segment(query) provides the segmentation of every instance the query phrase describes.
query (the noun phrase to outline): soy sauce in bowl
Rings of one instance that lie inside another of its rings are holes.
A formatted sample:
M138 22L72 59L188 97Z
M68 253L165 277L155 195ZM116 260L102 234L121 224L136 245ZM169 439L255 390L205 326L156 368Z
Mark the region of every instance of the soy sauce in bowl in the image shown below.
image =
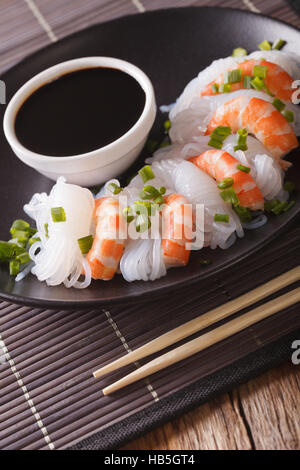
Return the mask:
M103 147L113 142L128 132L140 118L145 106L145 92L137 80L130 75L120 70L107 67L91 67L67 73L37 89L23 103L16 116L15 125L16 137L22 145L33 152L43 155L59 157L73 156L90 152Z

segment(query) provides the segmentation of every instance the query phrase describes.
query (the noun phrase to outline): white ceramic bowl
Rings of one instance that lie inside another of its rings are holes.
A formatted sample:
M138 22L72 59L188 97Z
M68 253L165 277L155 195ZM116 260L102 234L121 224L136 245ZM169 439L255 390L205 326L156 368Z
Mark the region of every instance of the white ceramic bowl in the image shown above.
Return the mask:
M119 175L131 165L142 150L155 119L156 111L155 95L151 82L144 72L129 62L109 57L86 57L63 62L47 69L32 78L19 89L8 104L4 117L4 133L12 149L19 159L42 174L55 181L60 176L65 176L68 182L85 186L90 186L102 183L111 178ZM135 78L145 92L145 106L140 118L130 130L118 139L106 146L90 152L73 156L57 157L42 155L31 151L22 145L17 138L15 131L15 121L18 111L26 99L42 86L54 80L67 73L85 68L98 66L114 68L127 73Z

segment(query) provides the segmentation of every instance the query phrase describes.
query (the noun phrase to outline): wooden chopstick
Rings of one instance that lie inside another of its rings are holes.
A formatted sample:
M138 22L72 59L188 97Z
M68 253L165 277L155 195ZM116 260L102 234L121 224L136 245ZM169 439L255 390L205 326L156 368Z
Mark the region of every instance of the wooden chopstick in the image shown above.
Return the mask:
M300 279L300 265L278 277L251 291L194 319L170 331L112 362L97 370L92 374L97 378L107 373L122 367L163 349L217 322L228 317L237 312L255 303Z
M289 292L264 304L245 314L191 341L153 360L109 386L103 389L103 394L107 395L150 375L169 366L195 354L231 336L252 325L300 301L300 287Z

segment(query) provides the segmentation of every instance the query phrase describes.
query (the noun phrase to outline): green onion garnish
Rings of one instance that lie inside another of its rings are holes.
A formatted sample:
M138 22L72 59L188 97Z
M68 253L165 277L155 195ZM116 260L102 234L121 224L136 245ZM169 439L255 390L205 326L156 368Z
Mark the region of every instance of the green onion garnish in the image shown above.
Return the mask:
M225 72L224 75L224 84L231 84L238 83L241 81L242 77L242 73L241 69L236 69L234 70Z
M14 229L10 229L10 232L13 237L14 238L18 239L27 240L30 236L30 234L26 231Z
M145 183L150 180L155 178L155 176L150 165L146 165L138 172L142 179L144 183Z
M251 85L252 77L248 75L244 75L243 80L243 87L246 89L251 89Z
M248 55L247 50L246 50L243 48L239 47L239 48L234 49L232 55L234 57L243 57Z
M83 237L77 240L78 242L78 244L83 255L89 252L92 246L93 242L93 237L92 235L88 235L90 236Z
M227 84L224 83L219 86L219 92L222 93L230 93L231 91L231 84L227 83Z
M132 208L129 206L123 209L123 215L125 219L128 222L126 223L130 223L134 220L134 216Z
M167 132L171 127L171 122L170 120L166 120L164 123L164 128Z
M223 145L224 140L231 134L231 128L226 126L218 126L210 135L210 140L207 145L214 147L218 149L221 149Z
M271 50L272 46L270 42L266 40L263 41L263 42L258 45L259 49L263 51L267 51Z
M233 189L234 188L228 188L221 192L220 194L222 198L226 203L230 203L234 206L239 206L240 202L238 197L236 193Z
M30 261L31 260L29 255L28 252L24 251L24 252L17 255L16 258L16 262L17 260L20 264L24 264Z
M288 202L286 201L282 201L284 202L280 202L270 211L276 215L280 215L283 211L284 212L288 205Z
M16 276L19 273L20 269L20 265L19 261L15 260L11 260L9 264L10 275Z
M222 149L222 145L223 146L222 142L220 142L212 138L211 138L209 142L208 141L208 145L217 149Z
M264 88L265 84L263 80L263 79L260 78L256 76L255 78L251 80L251 86L258 91L260 91Z
M142 213L142 215L147 213L148 217L149 216L151 215L152 203L148 201L135 201L134 204L134 210L136 214L141 215Z
M279 200L273 200L265 202L264 207L265 211L270 212L279 204L282 202Z
M284 110L282 113L283 115L289 123L293 122L294 120L294 114L293 112L288 110Z
M44 224L45 234L46 238L50 237L49 236L48 227L49 229L49 224L47 223Z
M166 192L166 188L162 186L163 187L160 187L159 191L161 195L164 195Z
M283 48L286 43L286 41L279 38L280 39L278 39L273 43L272 48L274 50L279 50Z
M234 151L240 150L244 151L248 150L247 141L248 133L247 129L239 129L237 133L238 135L237 145L234 147Z
M164 200L163 196L157 196L159 197L155 198L154 203L160 205L164 204Z
M217 185L219 189L223 189L221 190L231 187L234 183L234 182L233 178L229 177L230 178L226 178Z
M0 260L1 262L5 261L9 261L14 255L14 245L11 243L3 241L0 241Z
M136 219L135 223L136 229L137 232L141 233L147 231L151 226L151 222L149 218L143 214L140 214Z
M153 186L147 185L149 186L145 186L143 190L147 195L148 193L148 198L150 198L152 199L157 197L160 196L160 192Z
M55 208L51 208L51 214L53 222L57 223L58 222L65 222L66 220L66 215L63 207L53 207Z
M42 240L38 237L35 238L33 237L29 239L28 244L29 242L29 247L30 247L35 243L39 241L40 241Z
M284 184L283 188L290 193L292 193L295 189L295 184L292 182L288 181L287 180Z
M290 201L286 207L285 207L283 211L286 212L290 210L295 204L295 201L293 200L291 201Z
M107 185L107 189L113 194L116 195L120 193L123 189L118 185L117 184L112 182Z
M229 223L229 215L227 214L215 214L214 219L215 222L220 222Z
M251 221L252 220L252 216L250 211L248 208L240 206L233 206L233 208L239 217L242 223L246 223Z
M248 173L250 173L251 170L252 169L241 164L238 164L237 166L237 170L238 169L243 172Z
M211 85L212 90L214 94L217 94L219 92L219 88L218 84L215 83Z
M280 112L284 110L286 105L281 100L277 98L276 97L272 103L275 108L279 111L280 111Z
M254 76L257 77L265 79L267 77L268 67L266 66L255 65L253 71Z
M30 230L30 226L29 223L23 220L19 219L14 221L11 227L10 232L13 230L28 231L29 228Z

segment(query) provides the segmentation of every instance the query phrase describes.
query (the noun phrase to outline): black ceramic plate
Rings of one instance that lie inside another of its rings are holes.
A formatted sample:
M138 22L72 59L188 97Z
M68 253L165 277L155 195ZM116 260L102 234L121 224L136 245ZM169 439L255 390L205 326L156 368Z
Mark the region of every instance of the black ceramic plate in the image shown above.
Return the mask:
M42 70L59 62L84 56L103 55L116 57L130 61L145 71L153 82L158 105L173 102L190 80L213 60L230 55L234 47L241 46L250 51L256 50L258 44L266 38L271 41L282 36L288 43L286 50L299 52L300 32L288 25L268 18L243 11L219 8L185 8L164 10L126 17L92 27L64 39L34 54L16 66L1 78L7 83L8 100L23 83ZM135 301L166 294L179 286L212 276L221 277L224 268L245 258L278 235L293 221L300 211L300 199L298 195L296 206L289 212L278 217L271 217L267 225L255 231L249 232L230 249L225 251L218 249L214 251L208 249L193 253L189 265L185 268L170 270L165 278L151 283L138 282L126 283L120 275L110 282L94 281L89 288L82 291L63 287L50 288L44 283L40 283L31 275L16 285L8 273L6 266L0 266L0 297L6 300L33 305L59 307L95 305L103 305L113 302ZM1 216L0 239L6 240L11 222L17 218L24 218L22 208L34 192L48 191L53 183L20 162L11 151L1 129L0 142L1 165L0 170ZM289 177L297 183L298 194L300 194L300 175L299 152L295 152L290 158L294 165ZM152 139L161 138L164 116L158 114L152 133ZM198 262L204 258L209 258L214 263L205 269ZM2 122L5 106L1 105L0 110ZM137 165L144 160L142 155Z

